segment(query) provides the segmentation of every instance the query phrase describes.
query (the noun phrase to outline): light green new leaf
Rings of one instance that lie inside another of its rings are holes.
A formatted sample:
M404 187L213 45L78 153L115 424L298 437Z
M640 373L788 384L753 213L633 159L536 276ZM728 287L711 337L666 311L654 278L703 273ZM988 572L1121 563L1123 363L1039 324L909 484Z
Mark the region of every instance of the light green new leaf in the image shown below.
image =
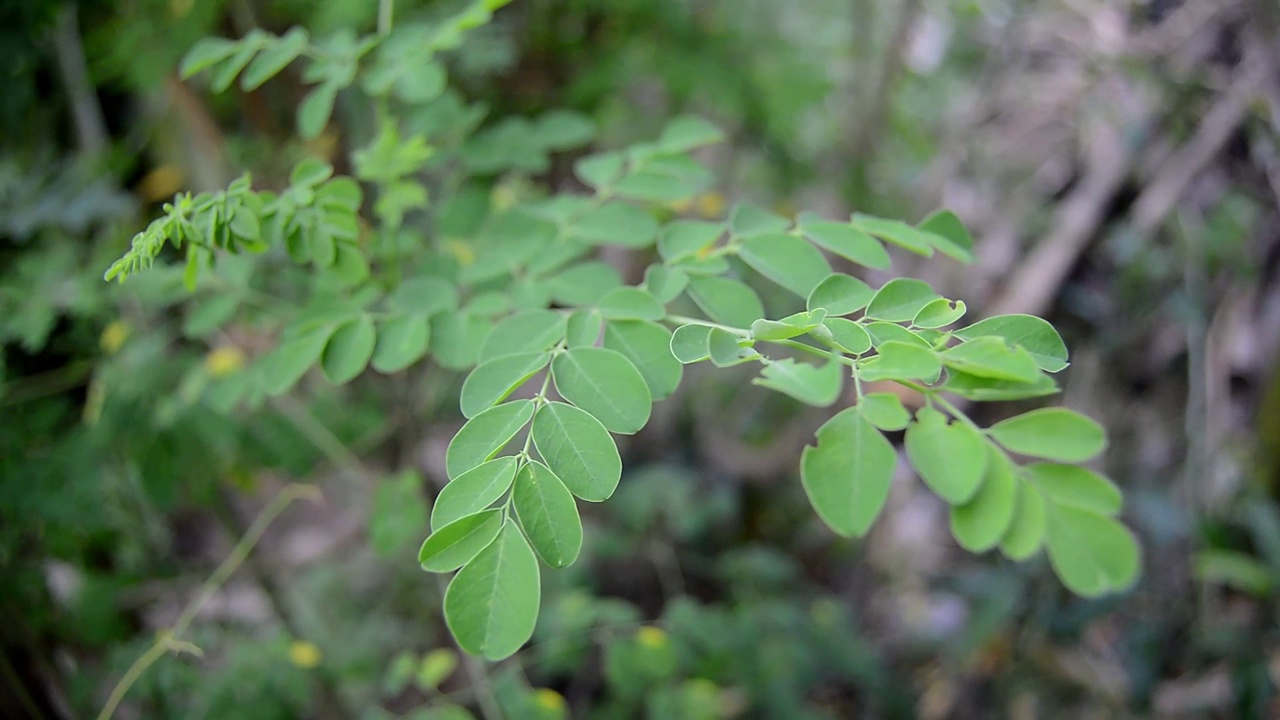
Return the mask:
M419 561L424 570L432 572L451 572L466 564L494 540L503 524L502 511L498 509L479 512L462 517L435 530L422 544L419 554Z
M696 256L713 245L724 232L724 223L689 220L677 220L666 227L658 240L658 248L660 256L669 263Z
M479 354L479 361L484 362L506 355L525 353L550 349L566 337L566 318L563 313L544 309L534 309L512 315L499 322L488 335L483 344Z
M609 322L606 327L603 346L622 354L635 365L642 375L654 401L666 398L679 386L683 373L681 362L674 357L671 350L672 333L658 324L642 320L617 320Z
M891 265L891 258L881 243L870 235L848 224L829 222L804 223L801 229L810 240L819 246L858 265L887 271Z
M931 302L941 297L926 283L912 278L896 278L889 281L877 291L864 312L867 318L895 322L908 322L914 319L918 312Z
M1048 372L1057 372L1067 367L1068 351L1059 334L1047 321L1031 315L1013 314L996 316L982 320L970 326L955 331L955 336L965 340L987 336L1001 337L1009 344L1018 346L1027 351L1041 368Z
M688 364L705 360L709 358L709 337L713 328L707 325L691 324L679 327L674 331L670 345L671 352L678 361L684 364Z
M471 418L500 402L539 371L546 367L550 361L551 355L545 352L533 352L513 355L505 355L480 364L469 373L463 384L460 395L460 409L465 417Z
M877 356L859 361L858 370L860 377L867 382L887 379L914 380L920 379L931 381L940 374L941 365L935 353L913 344L891 341L883 344L879 347Z
M819 309L814 311L797 313L778 320L760 319L753 322L751 326L752 337L757 340L781 340L796 337L807 333L821 325L826 316L825 310Z
M428 318L424 315L414 314L405 314L396 316L382 324L377 333L377 340L371 364L377 371L390 374L408 367L424 357L429 347L430 337L430 326Z
M932 349L930 343L918 334L898 324L878 321L867 323L863 326L870 336L874 346L879 347L887 342L897 342L915 346L928 350Z
M389 303L395 308L408 312L430 315L459 308L458 292L455 285L441 278L423 275L404 280L388 298Z
M1043 373L1034 360L1023 348L1006 345L1002 338L990 336L976 338L949 349L938 356L945 365L973 376L1033 384Z
M464 424L450 443L446 452L446 468L448 476L453 479L489 460L525 426L533 416L534 406L532 400L522 399L505 403L486 410Z
M373 354L376 345L377 335L373 320L366 314L342 324L335 330L325 347L321 360L322 367L329 380L336 384L343 384L358 376L366 367Z
M199 40L186 54L181 63L179 71L181 78L186 79L206 69L231 56L238 49L238 43L229 39L218 37L207 37Z
M588 261L571 266L550 279L551 296L557 303L570 306L594 306L610 291L622 284L622 280L617 271L609 264L599 261Z
M1052 378L1046 375L1040 375L1034 382L1028 383L978 377L952 369L947 372L947 381L942 385L942 389L968 399L982 401L1016 400L1033 398L1054 394L1059 390Z
M818 446L805 446L801 460L802 484L810 501L820 518L837 533L844 536L860 536L866 533L883 507L889 492L896 463L896 454L891 444L855 407L844 410L827 421L817 432Z
M1078 466L1049 463L1034 463L1026 466L1024 470L1044 496L1057 505L1069 506L1103 515L1113 515L1119 513L1123 505L1123 494L1110 480L1090 470Z
M811 311L824 308L828 316L840 316L847 315L862 309L869 303L875 293L865 282L851 276L840 273L833 273L821 281L808 296L806 307Z
M613 289L600 300L598 308L604 318L610 320L657 320L665 317L666 311L662 304L652 295L642 288L628 286Z
M307 49L309 37L305 28L295 26L277 40L267 45L248 66L241 77L241 88L246 91L251 91L259 87L282 70Z
M562 397L596 417L610 431L622 434L633 434L647 423L651 411L652 397L642 375L626 357L614 350L584 347L571 349L557 356L552 363L552 372L557 390Z
M458 573L448 587L444 600L444 611L447 625L461 648L470 653L483 656L491 660L499 660L514 654L532 635L537 619L540 603L540 575L536 557L514 522L508 519L495 539Z
M617 245L630 248L643 248L652 243L659 230L659 224L650 213L640 207L619 201L611 201L591 210L579 218L572 228L572 235L594 243Z
M484 510L497 500L510 488L517 470L517 458L513 456L504 456L486 462L460 475L445 486L438 495L431 512L430 522L434 531L461 518Z
M260 30L255 30L245 35L237 44L236 51L226 59L219 62L213 67L210 82L211 90L215 93L221 93L227 90L236 77L242 71L252 58L263 46L265 39L269 37L266 33Z
M1067 588L1084 597L1095 597L1109 592L1126 590L1136 582L1140 568L1140 549L1131 532L1120 523L1110 518L1076 508L1048 502L1047 548L1052 567Z
M908 457L920 476L932 490L951 505L969 503L981 486L990 457L987 443L980 433L964 423L949 423L942 413L925 406L917 412L916 420L906 429L905 444Z
M786 231L791 224L789 220L759 207L745 203L739 203L732 209L729 220L730 229L733 235L740 237L764 233L780 233Z
M760 355L750 346L750 341L720 328L713 328L708 336L708 348L709 356L713 364L722 368L734 366L756 359Z
M1024 560L1039 550L1043 542L1047 524L1045 502L1043 498L1035 488L1024 482L1016 482L1015 487L1016 500L1012 521L1000 542L1000 550L1007 557L1014 560Z
M967 307L963 301L951 301L944 298L938 298L925 305L916 315L911 323L914 327L923 328L940 328L955 322L965 314Z
M705 120L692 116L680 116L669 121L657 141L658 146L665 152L680 153L723 141L724 135L720 129Z
M1013 521L1017 500L1017 481L1012 464L1002 451L988 444L987 448L990 455L986 473L979 490L972 500L962 505L954 506L950 508L950 525L952 533L962 547L971 552L981 552L995 547L1007 533Z
M278 395L292 388L310 368L319 361L333 330L333 326L323 326L311 332L286 341L262 360L262 368L263 390L269 395Z
M485 340L491 333L494 324L482 317L465 313L453 312L445 312L435 315L432 321L432 349L438 363L446 369L455 370L465 369L477 363Z
M542 463L529 461L522 467L517 476L513 492L513 504L524 531L537 555L549 566L556 568L568 567L579 555L583 538L583 529L574 498L558 477Z
M907 427L911 420L911 416L898 396L892 393L882 392L864 394L858 402L857 407L862 415L879 429L889 431L901 430Z
M1064 408L1041 408L1000 422L988 429L988 434L1010 451L1026 455L1064 462L1082 462L1100 454L1107 445L1103 428L1093 420L1077 412Z
M844 375L843 366L833 358L823 365L816 365L797 362L789 358L781 360L765 362L761 377L753 379L753 384L769 388L790 396L804 403L819 407L827 407L834 403L839 396Z
M856 228L916 254L928 257L933 255L933 246L926 234L915 228L900 221L880 218L860 213L854 213L851 219L851 224Z
M535 417L532 431L534 442L539 454L554 473L575 496L590 502L601 502L612 495L620 480L622 465L616 445L606 429L594 416L574 406L558 402L549 402L540 409Z
M691 280L687 291L694 301L713 321L734 327L747 328L755 320L764 316L763 305L754 291L744 283L733 279L718 277L696 277Z
M565 335L566 345L571 348L580 347L590 347L595 345L599 339L604 322L598 311L585 309L576 311L568 317Z
M683 292L689 281L688 275L678 269L659 264L655 264L646 269L644 287L659 303L664 305L672 301Z
M738 255L748 265L767 278L803 298L807 298L817 285L833 273L826 259L813 245L796 236L783 233L761 233L742 239Z
M834 318L828 317L823 324L831 334L833 342L846 352L856 355L867 352L872 346L872 339L865 329L860 325L852 321L842 318Z
M918 229L923 232L931 244L939 251L961 262L971 262L973 258L973 241L971 235L959 218L950 210L940 210L931 214L919 224Z

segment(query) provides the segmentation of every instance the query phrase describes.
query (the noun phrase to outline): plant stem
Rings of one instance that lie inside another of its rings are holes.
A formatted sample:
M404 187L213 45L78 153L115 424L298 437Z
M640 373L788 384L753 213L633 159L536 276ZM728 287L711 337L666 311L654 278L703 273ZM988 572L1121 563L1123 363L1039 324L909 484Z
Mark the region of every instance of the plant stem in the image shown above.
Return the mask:
M383 36L388 35L392 29L394 9L394 0L379 0L377 23L377 33Z

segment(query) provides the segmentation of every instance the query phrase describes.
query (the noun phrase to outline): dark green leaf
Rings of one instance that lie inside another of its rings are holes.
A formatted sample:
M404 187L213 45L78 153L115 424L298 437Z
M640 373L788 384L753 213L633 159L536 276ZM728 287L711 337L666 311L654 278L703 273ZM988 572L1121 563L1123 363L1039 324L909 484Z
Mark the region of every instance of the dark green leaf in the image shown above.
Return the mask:
M548 350L564 339L567 331L566 318L563 313L551 310L537 309L517 313L506 318L498 323L486 338L479 355L481 362L488 361L506 355Z
M510 487L517 471L517 458L513 456L504 456L486 462L460 475L445 486L437 497L430 516L432 529L439 529L463 517L477 513L487 508L502 496Z
M533 417L534 406L532 401L523 399L508 402L486 410L464 424L449 444L446 454L446 466L448 477L453 479L489 460L511 440Z
M689 278L683 271L675 268L669 268L660 264L655 264L646 269L644 288L655 297L660 304L664 305L670 302L680 295L688 284Z
M683 372L681 364L672 354L671 345L672 334L662 326L643 320L618 320L609 322L606 327L603 346L622 354L635 365L643 377L654 401L660 400L670 395L679 385Z
M854 277L840 273L833 273L820 282L809 295L807 301L807 310L824 309L829 317L849 315L865 307L876 293L866 283Z
M619 287L610 291L600 300L598 308L602 316L608 320L659 320L667 314L662 304L647 291L637 287Z
M623 283L616 269L606 263L598 261L588 261L571 266L549 280L553 300L563 305L576 306L594 306L610 291Z
M658 232L659 225L652 215L642 208L621 201L612 201L587 212L574 225L572 231L574 236L595 243L609 244L632 248L643 248L652 243Z
M269 395L278 395L292 388L311 367L318 362L333 331L333 326L323 326L314 331L286 341L263 360L262 373L264 391Z
M424 570L432 572L451 572L466 564L494 540L503 524L502 511L497 508L462 517L436 530L424 541L419 553L419 561Z
M594 347L599 340L603 326L603 319L597 310L578 310L571 314L568 319L565 336L567 348Z
M310 140L319 137L327 126L332 113L338 89L336 85L330 82L325 82L313 88L299 104L297 114L297 127L299 134L303 139Z
M658 241L658 249L661 257L669 263L696 256L714 244L724 231L724 224L690 220L678 220L668 225L663 231Z
M410 312L426 315L434 315L441 312L456 309L459 305L458 292L454 285L442 279L430 276L418 276L406 280L387 298L392 306Z
M548 466L573 494L586 501L599 502L608 499L613 493L619 482L622 466L616 445L606 429L594 416L574 406L558 402L548 402L538 411L533 424L533 438L539 454Z
M891 264L891 258L883 246L872 236L848 224L828 222L805 223L801 229L810 240L819 246L858 265L887 271Z
M575 348L560 354L552 362L552 372L556 387L561 396L596 417L610 431L622 434L631 434L642 428L648 420L651 410L652 398L643 377L633 364L618 352L602 348Z
M831 274L831 269L824 256L808 242L793 235L781 233L762 233L743 238L738 255L745 263L769 279L803 298L807 298L817 285Z
M241 88L246 91L252 91L277 74L307 49L309 37L305 28L295 26L280 38L270 43L257 55L241 76Z
M495 539L456 575L445 593L444 608L447 625L461 648L470 653L483 656L491 660L499 660L514 654L531 636L537 620L540 602L540 577L536 557L514 522L508 519Z
M780 233L786 231L792 223L785 218L753 205L742 203L735 206L731 212L729 223L732 234L741 237L763 233Z
M939 251L961 262L971 262L973 258L973 241L971 235L957 216L949 210L940 210L933 213L920 223L918 227L933 246Z
M691 279L688 290L689 295L700 308L714 321L737 328L748 328L754 321L764 316L763 305L754 291L744 283L733 279L716 277L699 277Z
M854 213L850 223L856 228L919 255L932 256L933 252L933 247L928 236L915 228L900 221L880 218L860 213Z
M524 531L536 553L549 566L559 568L572 564L580 552L583 536L582 525L573 496L556 475L544 465L536 461L529 461L522 467L517 476L513 492L513 504Z
M457 370L465 369L477 363L483 344L492 331L493 325L485 318L457 312L445 312L435 315L432 321L432 349L438 363L446 369Z
M680 116L671 120L663 130L657 144L666 152L683 152L707 145L721 142L724 136L720 129L704 120L691 116Z
M424 357L428 349L430 340L430 325L426 316L415 314L397 315L380 326L377 341L371 363L375 370L384 373L393 373L408 367Z
M481 364L469 373L462 387L460 398L460 407L464 416L471 418L505 399L512 392L539 371L546 367L550 361L550 354L545 351L502 356Z
M180 76L184 79L188 78L213 65L231 56L238 49L238 43L229 39L217 37L207 37L199 40L185 55L179 69Z
M374 352L377 336L373 320L366 314L345 323L336 329L325 347L321 360L322 367L329 380L336 384L343 384L355 378L365 369Z

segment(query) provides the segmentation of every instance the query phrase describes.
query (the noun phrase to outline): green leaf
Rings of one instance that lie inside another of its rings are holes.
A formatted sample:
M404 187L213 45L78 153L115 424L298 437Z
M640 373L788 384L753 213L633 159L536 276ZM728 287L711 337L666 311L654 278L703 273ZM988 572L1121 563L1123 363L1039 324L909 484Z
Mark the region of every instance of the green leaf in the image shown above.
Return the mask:
M292 388L311 367L319 361L333 331L333 326L324 326L318 330L284 342L262 361L263 390L269 395L278 395Z
M377 485L374 491L369 514L368 527L369 544L376 554L385 558L397 558L420 536L421 520L428 514L422 490L422 480L416 471L410 470L382 479Z
M806 308L810 310L825 309L828 316L841 316L863 309L876 293L866 283L854 277L840 273L833 273L820 282L808 296Z
M290 185L313 188L333 176L333 166L315 157L307 157L298 163L290 173Z
M925 328L940 328L954 323L965 314L967 307L963 301L951 301L944 298L938 298L925 305L916 315L911 323L914 327Z
M543 309L536 309L514 314L499 322L488 335L480 351L479 358L484 362L508 355L548 350L565 338L567 327L565 314L556 311Z
M954 332L955 337L967 340L979 337L993 336L1002 338L1009 344L1018 346L1026 350L1041 368L1048 372L1057 372L1067 367L1068 352L1059 334L1046 320L1030 315L1015 314L991 317Z
M871 337L862 326L852 321L842 318L833 318L829 317L824 320L823 324L831 334L833 342L846 352L856 355L864 353L871 349L872 345Z
M419 554L419 561L424 570L432 572L452 572L470 561L496 538L503 524L502 511L497 508L462 517L433 532L422 544Z
M826 315L825 310L819 309L815 311L797 313L787 317L776 320L759 319L753 322L751 326L752 337L757 340L780 340L796 337L807 333L821 325Z
M621 153L613 152L595 154L583 157L577 160L574 165L575 174L588 186L597 190L611 186L621 178L624 168L624 158Z
M564 110L552 110L541 115L534 124L534 137L545 148L555 151L561 151L579 147L591 142L596 133L596 124L591 118L581 113Z
M1017 499L1017 482L1012 465L1004 453L992 446L986 445L990 457L984 479L976 495L966 504L950 507L950 524L952 533L962 547L971 552L981 552L995 547L1007 533L1013 521Z
M858 370L861 380L872 381L888 379L909 380L923 379L928 381L936 378L940 371L941 365L935 354L931 351L912 344L890 341L879 346L877 356L859 361Z
M429 276L419 276L404 280L388 298L389 303L394 307L405 311L427 315L433 315L459 307L458 291L453 284L440 278Z
M312 89L300 103L298 107L296 122L299 135L304 139L310 140L319 137L327 126L332 113L338 90L338 86L331 82L325 82Z
M712 363L718 367L730 367L754 360L760 356L750 345L750 341L720 328L712 328L708 338L708 352Z
M897 342L915 346L928 350L932 350L930 343L916 333L898 324L878 321L867 323L863 326L870 336L874 346L879 347L888 342Z
M611 291L601 299L598 308L602 316L608 320L659 320L667 314L662 304L647 291L637 287L619 287Z
M444 610L447 624L462 650L494 660L499 660L514 654L532 635L537 619L540 602L540 576L536 557L523 536L509 518L495 539L456 575L445 593Z
M1031 356L1023 348L1008 346L1000 337L979 337L949 349L939 355L943 364L973 376L1027 383L1034 383L1041 375L1041 370Z
M1043 495L1057 505L1069 506L1103 515L1113 515L1119 513L1123 504L1123 494L1110 480L1090 470L1078 466L1049 463L1033 463L1024 467L1025 471Z
M448 478L454 479L489 460L511 440L533 417L534 407L532 400L521 399L508 402L486 410L465 423L449 444L446 453L446 466Z
M826 407L831 405L839 398L844 374L842 365L833 358L823 365L801 363L788 359L765 362L761 377L753 379L753 384L769 388L787 395L801 402L818 407Z
M802 484L810 501L820 518L837 533L844 536L862 536L867 532L884 505L892 482L897 457L891 444L855 407L844 410L827 421L817 432L818 446L805 446L801 460Z
M928 236L915 228L900 221L880 218L860 213L854 213L851 219L851 224L856 228L916 254L928 257L933 255L933 247Z
M679 327L674 331L670 345L671 352L678 361L684 364L689 364L709 359L709 337L713 328L707 325L693 324L687 324Z
M522 527L536 553L549 566L559 568L572 564L580 552L583 536L583 529L574 498L558 477L542 463L530 460L521 469L516 478L513 493L513 504Z
M724 224L690 220L678 220L666 226L658 240L659 255L668 263L697 256L715 243L724 232Z
M609 498L618 486L621 474L622 464L616 445L604 426L588 412L568 404L552 401L542 406L535 417L532 430L535 446L546 464L574 495L589 502L600 502Z
M1025 483L1016 483L1016 499L1012 522L1000 542L1001 553L1014 560L1023 560L1037 552L1043 542L1047 524L1045 503L1041 495L1032 487Z
M1131 532L1115 520L1072 507L1049 503L1046 539L1049 557L1055 573L1070 590L1085 597L1095 597L1111 591L1121 591L1129 588L1136 582L1140 567L1140 549Z
M918 227L937 250L957 260L968 263L973 260L973 241L971 235L959 218L950 210L940 210L933 213L920 223Z
M446 312L435 315L432 321L432 349L438 363L446 369L459 370L475 365L478 361L483 344L492 331L493 325L483 317L457 312Z
M666 398L679 386L683 373L682 364L672 355L671 346L672 333L658 324L642 320L615 320L606 325L603 347L620 353L633 363L642 375L654 401Z
M1065 462L1083 462L1101 453L1107 444L1103 428L1093 420L1079 413L1063 408L1042 408L1005 420L989 428L988 434L1007 449L1020 454Z
M691 116L680 116L671 120L663 130L658 141L658 147L667 152L685 152L700 147L721 142L724 138L723 132L717 127L702 119Z
M839 256L864 267L887 270L891 267L891 258L880 242L870 235L848 224L829 222L804 223L800 229L813 243Z
M388 374L405 369L423 358L428 350L430 339L430 325L427 316L415 314L405 314L393 317L379 328L376 346L371 363L375 370Z
M760 299L750 287L739 281L727 278L715 277L699 277L691 279L687 292L694 301L713 321L738 328L747 328L758 318L764 317L764 310Z
M190 306L182 327L183 334L188 337L197 338L205 337L229 322L240 305L241 297L233 292L209 297L206 301Z
M1193 574L1199 582L1224 585L1260 598L1265 597L1271 593L1276 581L1270 567L1247 553L1228 550L1203 550L1194 554L1192 560Z
M753 205L741 203L735 206L731 212L729 223L732 234L741 237L763 233L782 233L790 227L791 222L785 218Z
M228 89L235 78L245 67L262 46L262 42L266 35L260 31L252 31L236 43L236 50L226 59L217 63L213 69L210 81L210 87L214 93L221 93Z
M920 476L932 490L950 504L957 505L969 502L981 486L989 460L988 446L982 435L967 424L950 422L939 412L927 406L917 411L916 420L906 429L905 444L908 457Z
M512 392L549 364L551 355L545 351L502 356L478 365L467 377L462 386L460 398L460 408L465 417L471 418L505 399Z
M371 359L375 348L377 336L373 320L366 314L342 324L333 334L325 347L321 360L322 367L329 380L336 384L343 384L353 379L363 371Z
M573 235L594 243L608 244L631 248L643 248L652 243L658 234L659 224L649 212L639 207L620 201L611 201L591 210L579 218L572 228Z
M603 320L598 311L585 309L573 312L568 318L565 335L566 345L570 348L595 346L600 337L603 326Z
M911 417L898 396L892 393L880 392L863 395L856 406L864 417L879 429L889 431L902 430L909 425Z
M687 274L677 268L670 268L660 264L655 264L646 269L644 287L660 304L664 305L672 301L683 292L689 281Z
M510 488L517 470L517 458L513 456L504 456L485 462L450 481L440 492L431 511L430 522L434 531L459 519L479 512L489 507Z
M1033 398L1054 394L1059 390L1053 379L1045 375L1040 375L1033 383L1028 383L977 377L953 369L948 371L947 381L940 387L944 390L968 399L982 401L1015 400Z
M251 91L259 87L282 70L307 49L309 37L305 28L295 26L277 40L268 44L254 59L245 70L241 78L241 88L246 91Z
M423 569L432 573L451 573L466 564L498 536L498 531L502 526L502 510L493 509L481 512L458 519L434 532L422 544L421 550L417 551L417 560Z
M553 300L559 304L571 306L594 306L610 291L623 283L616 269L606 263L599 261L588 261L571 266L549 280Z
M866 309L865 317L892 322L907 322L913 320L920 310L939 297L927 283L913 278L896 278L889 281L876 292Z
M651 410L652 398L643 377L633 364L618 352L602 348L584 348L571 349L557 356L552 363L552 374L558 391L562 397L596 417L610 431L622 434L633 434L647 423Z
M199 40L186 54L181 63L179 71L182 78L186 79L214 65L231 56L238 49L238 43L229 39L218 37L207 37Z
M738 254L745 263L769 279L803 298L807 298L817 285L833 273L826 259L819 250L801 238L786 233L764 233L752 235L743 239Z

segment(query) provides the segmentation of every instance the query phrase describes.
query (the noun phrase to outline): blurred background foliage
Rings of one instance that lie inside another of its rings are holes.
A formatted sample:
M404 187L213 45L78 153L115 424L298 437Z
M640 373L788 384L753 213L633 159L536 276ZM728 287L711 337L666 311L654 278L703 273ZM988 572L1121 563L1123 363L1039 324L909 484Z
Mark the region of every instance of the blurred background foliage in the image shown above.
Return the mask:
M973 228L980 263L967 268L895 257L896 272L923 277L979 313L1040 312L1061 328L1073 352L1064 401L1101 419L1114 437L1104 468L1131 497L1126 514L1146 546L1144 582L1125 596L1085 602L1062 589L1041 561L1023 566L957 551L939 502L904 474L879 525L864 542L836 541L811 514L793 472L800 449L824 418L725 374L695 373L624 449L628 471L615 498L586 515L589 554L571 570L550 574L535 642L512 660L490 668L455 653L438 613L441 586L413 565L457 416L457 374L432 367L418 408L402 413L398 380L374 380L230 413L218 403L217 383L244 364L253 334L211 330L236 308L200 300L183 312L180 269L158 269L115 287L101 273L174 192L216 190L247 168L270 186L307 152L329 157L345 173L347 153L373 130L339 100L335 123L315 141L300 141L291 128L304 86L289 72L256 91L212 95L175 77L177 61L199 37L303 25L314 35L373 29L378 4L361 0L33 0L0 5L0 418L0 716L46 718L89 717L130 664L165 627L279 487L296 480L320 486L327 500L286 511L244 568L205 605L190 638L205 654L166 657L134 686L121 718L957 718L1280 717L1280 362L1280 12L1269 0L809 0L517 0L448 57L452 81L496 153L487 203L536 183L569 186L572 155L542 156L512 119L566 108L594 119L598 148L649 138L676 113L700 113L728 129L732 141L707 155L721 182L682 212L717 217L736 199L833 214L861 210L913 220L945 204ZM399 0L396 18L436 17L449 3ZM229 258L223 278L252 272ZM625 276L644 266L610 256Z

